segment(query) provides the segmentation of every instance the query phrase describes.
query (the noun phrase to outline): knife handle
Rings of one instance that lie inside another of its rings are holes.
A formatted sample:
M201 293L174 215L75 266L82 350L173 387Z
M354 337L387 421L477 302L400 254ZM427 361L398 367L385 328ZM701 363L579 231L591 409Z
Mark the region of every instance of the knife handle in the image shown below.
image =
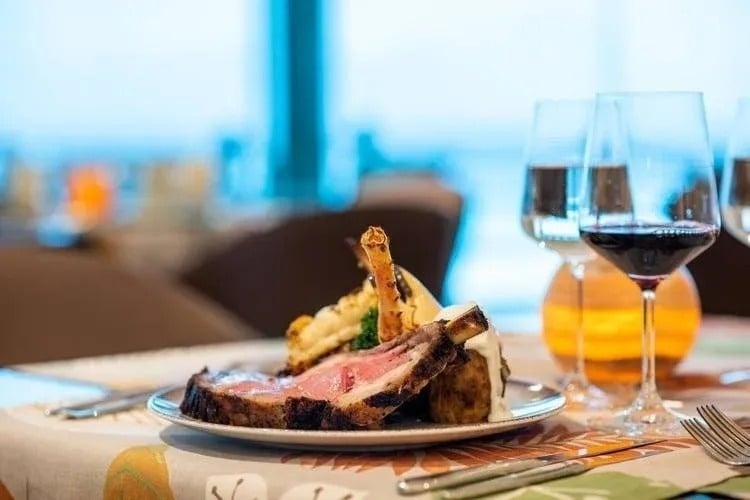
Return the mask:
M117 398L109 398L100 402L83 407L70 407L60 410L59 414L65 418L70 419L78 419L93 418L130 409L136 406L146 403L151 396L158 391L165 391L181 387L177 385L172 386L164 386L160 388L154 388L141 391L124 394Z
M544 470L527 473L515 473L501 477L442 491L440 497L445 500L459 500L473 498L506 491L543 482L579 474L586 471L590 468L581 462L568 462L563 465Z
M459 485L525 471L537 467L549 465L547 461L536 459L521 459L510 461L498 462L452 471L437 475L432 474L413 477L401 480L397 484L397 491L403 495L415 495Z
M80 402L51 408L47 408L44 412L46 416L54 416L59 415L66 416L71 413L83 411L106 403L118 401L135 397L142 394L151 394L158 389L155 388L141 390L116 392L109 393L101 397Z
M72 409L64 410L60 413L64 418L71 419L78 419L93 418L126 410L138 405L146 402L151 394L140 393L132 396L110 401L103 402L81 409Z

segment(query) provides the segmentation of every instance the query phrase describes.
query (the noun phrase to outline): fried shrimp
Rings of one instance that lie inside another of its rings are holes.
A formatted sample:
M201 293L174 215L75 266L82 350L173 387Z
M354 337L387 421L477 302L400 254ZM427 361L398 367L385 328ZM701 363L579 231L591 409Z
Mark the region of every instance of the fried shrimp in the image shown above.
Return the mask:
M382 228L370 226L362 235L360 241L369 261L369 268L375 281L378 304L378 331L380 342L386 342L401 334L404 329L400 304L401 298L397 286L394 266L389 247L389 240Z

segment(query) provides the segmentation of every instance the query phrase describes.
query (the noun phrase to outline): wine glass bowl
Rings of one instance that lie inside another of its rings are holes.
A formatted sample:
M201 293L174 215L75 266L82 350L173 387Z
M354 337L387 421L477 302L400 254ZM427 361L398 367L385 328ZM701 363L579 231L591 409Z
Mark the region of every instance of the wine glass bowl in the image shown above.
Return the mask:
M721 201L723 218L726 229L734 237L746 245L750 245L750 97L739 101L736 116L730 134L722 177Z
M526 173L521 222L524 231L542 247L557 252L569 266L576 282L576 301L577 319L575 366L573 372L565 375L562 386L570 408L578 409L598 409L608 406L607 396L587 381L584 368L582 309L584 262L594 254L580 239L578 219L583 167L583 159L592 103L587 101L561 100L557 101L538 101L535 105L532 131L529 138L526 155Z
M718 234L720 221L711 153L701 93L665 93L631 93L601 94L597 96L592 128L587 145L583 194L579 220L581 238L595 251L628 275L642 290L644 316L642 381L639 395L630 407L615 418L592 421L593 425L612 429L631 435L651 434L670 435L682 433L675 416L663 406L655 384L655 337L653 312L655 293L661 281L713 244Z

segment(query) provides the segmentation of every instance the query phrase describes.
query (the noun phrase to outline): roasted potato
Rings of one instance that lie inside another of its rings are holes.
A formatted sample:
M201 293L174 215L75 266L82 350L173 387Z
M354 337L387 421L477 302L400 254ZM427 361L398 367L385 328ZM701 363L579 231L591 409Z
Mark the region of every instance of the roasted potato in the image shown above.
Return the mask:
M466 350L468 362L449 367L429 384L429 409L430 417L434 422L452 424L460 424L486 422L491 409L491 384L486 360L481 354L472 350Z

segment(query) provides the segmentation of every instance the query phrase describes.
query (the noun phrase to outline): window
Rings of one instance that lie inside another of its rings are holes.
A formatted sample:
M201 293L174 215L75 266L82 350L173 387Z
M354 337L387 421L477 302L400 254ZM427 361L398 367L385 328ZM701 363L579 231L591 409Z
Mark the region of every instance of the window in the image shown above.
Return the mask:
M328 202L344 204L359 171L406 167L435 170L465 195L467 211L446 289L451 301L477 300L502 319L504 327L530 326L552 273L559 264L556 256L537 248L521 231L519 217L525 137L534 100L541 97L586 98L598 90L698 89L704 91L716 152L720 154L737 97L750 93L750 66L743 64L750 50L745 24L750 17L750 3L733 0L573 0L227 0L217 3L186 0L103 2L88 0L17 2L0 0L0 168L7 149L26 164L53 171L62 163L91 156L119 163L146 163L167 158L175 162L196 158L218 163L219 190L224 195L268 193L269 169L288 169L287 182L301 184L300 170L314 180L320 168L332 182ZM290 102L306 117L288 138L278 131L295 119ZM279 53L294 52L295 43L307 48L308 61ZM311 153L325 158L306 170L298 167ZM318 42L322 30L322 57L305 42ZM318 135L321 116L326 118L326 137Z
M267 140L265 99L266 71L266 24L265 1L227 0L216 4L192 0L105 2L89 0L17 2L0 0L0 140L19 157L42 168L52 168L70 158L95 156L119 160L151 161L163 158L205 157L214 154L219 137L224 134L250 137L259 147Z
M468 211L447 288L452 301L478 300L502 319L504 326L529 328L558 259L553 255L537 248L521 231L519 217L525 136L534 99L542 97L590 97L598 90L703 89L717 150L721 150L726 127L737 98L750 87L750 67L740 64L750 49L750 40L744 33L744 25L750 17L750 4L732 1L616 1L578 0L574 2L473 0L464 2L445 0L340 0L336 5L332 34L338 43L333 62L332 119L340 129L368 131L381 157L427 160L467 197Z

